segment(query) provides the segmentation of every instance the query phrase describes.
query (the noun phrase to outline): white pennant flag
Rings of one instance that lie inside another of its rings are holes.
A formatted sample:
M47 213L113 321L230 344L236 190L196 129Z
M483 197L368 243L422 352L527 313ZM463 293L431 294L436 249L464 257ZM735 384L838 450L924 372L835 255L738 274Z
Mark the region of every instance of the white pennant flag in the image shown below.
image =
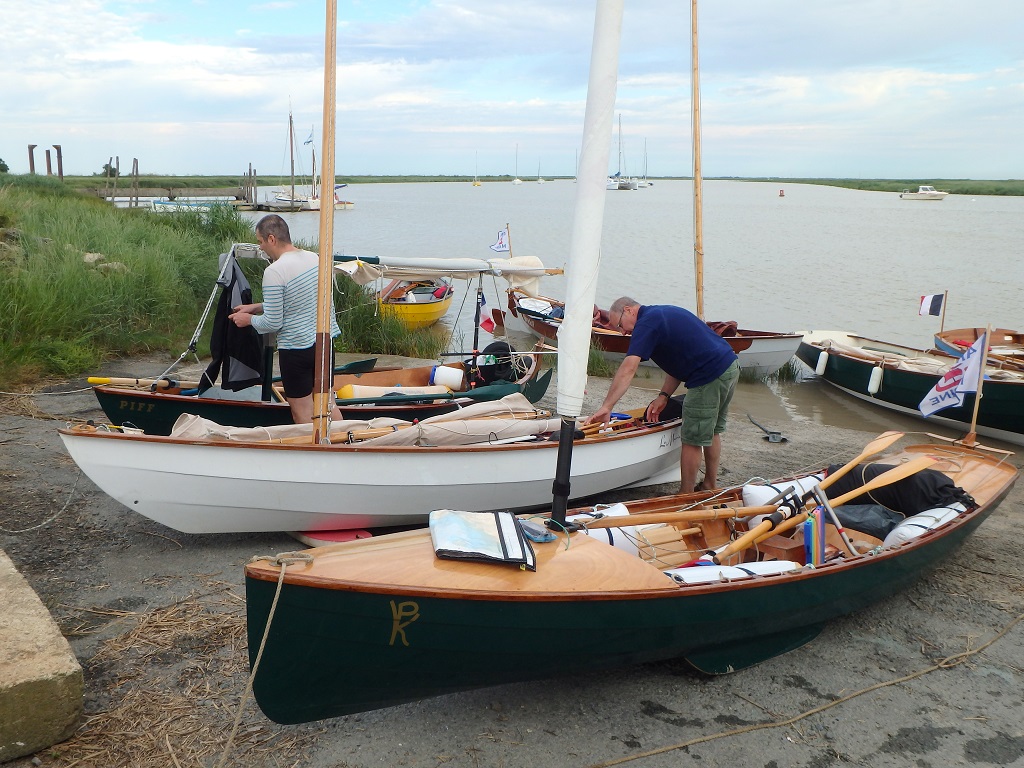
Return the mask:
M496 243L488 247L492 250L498 252L506 252L510 251L510 248L508 240L508 229L503 229L498 232Z
M977 392L983 372L981 362L987 339L987 333L982 335L940 379L919 405L919 409L924 416L929 416L938 411L950 407L963 406L964 394Z

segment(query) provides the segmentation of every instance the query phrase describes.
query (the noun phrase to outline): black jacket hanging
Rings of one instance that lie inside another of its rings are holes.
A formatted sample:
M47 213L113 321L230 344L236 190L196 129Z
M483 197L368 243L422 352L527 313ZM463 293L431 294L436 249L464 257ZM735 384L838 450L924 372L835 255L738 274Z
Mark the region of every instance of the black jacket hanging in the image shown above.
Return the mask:
M263 341L261 335L251 326L240 328L227 318L235 306L252 303L252 290L237 262L233 260L231 268L218 282L223 288L218 302L213 324L210 344L212 360L201 379L200 393L210 388L220 374L222 389L238 391L261 383L264 369Z

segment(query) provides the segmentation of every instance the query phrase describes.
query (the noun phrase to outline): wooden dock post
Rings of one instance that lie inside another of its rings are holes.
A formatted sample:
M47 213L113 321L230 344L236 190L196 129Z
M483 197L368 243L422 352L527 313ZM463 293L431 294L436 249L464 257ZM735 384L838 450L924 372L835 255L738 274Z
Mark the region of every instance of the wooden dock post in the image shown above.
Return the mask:
M56 152L57 164L57 171L59 180L63 182L62 150L61 145L52 145Z

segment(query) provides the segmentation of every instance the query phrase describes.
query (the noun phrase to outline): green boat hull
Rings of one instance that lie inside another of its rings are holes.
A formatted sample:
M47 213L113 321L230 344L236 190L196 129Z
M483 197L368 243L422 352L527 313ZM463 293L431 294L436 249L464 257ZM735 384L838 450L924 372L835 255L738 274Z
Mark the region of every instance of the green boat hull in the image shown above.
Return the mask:
M285 403L259 401L227 400L100 386L93 388L97 401L111 423L136 427L151 435L169 435L176 420L183 414L194 414L217 423L241 427L277 426L293 423L289 406ZM413 396L369 399L358 404L341 405L343 418L361 420L384 416L408 421L427 418L457 410L461 405L451 401L424 404ZM480 387L471 394L475 402L499 399L511 393L521 391L532 402L539 400L546 391L551 375L551 370L521 387L517 384L502 382Z
M869 381L876 364L870 361L829 353L827 365L820 377L830 384L862 400L923 419L919 405L941 377L934 374L891 368L884 368L878 392L869 394ZM1024 446L1024 383L1008 381L986 380L983 386L983 394L977 420L976 432ZM938 422L969 431L975 406L975 394L966 394L962 406L946 408L928 417L928 421ZM797 350L797 357L814 371L822 349L802 341Z
M848 614L898 592L949 557L997 505L999 499L965 516L960 524L913 547L887 551L877 556L777 579L739 582L606 599L475 599L413 594L387 588L351 590L284 584L253 685L256 701L269 718L280 723L299 723L375 709L463 690L683 657L703 672L722 673L747 667L807 643L829 620ZM249 662L254 665L278 584L246 577Z

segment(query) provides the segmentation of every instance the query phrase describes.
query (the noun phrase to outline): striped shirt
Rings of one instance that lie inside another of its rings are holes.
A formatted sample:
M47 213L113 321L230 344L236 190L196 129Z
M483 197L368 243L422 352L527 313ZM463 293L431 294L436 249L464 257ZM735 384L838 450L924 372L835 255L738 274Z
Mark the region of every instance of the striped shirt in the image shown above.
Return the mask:
M317 254L303 250L292 250L284 253L265 269L263 277L263 315L253 315L252 324L260 334L278 333L277 345L279 349L304 349L315 345L318 289L319 258ZM336 338L340 333L334 313L332 297L331 320L331 336Z

